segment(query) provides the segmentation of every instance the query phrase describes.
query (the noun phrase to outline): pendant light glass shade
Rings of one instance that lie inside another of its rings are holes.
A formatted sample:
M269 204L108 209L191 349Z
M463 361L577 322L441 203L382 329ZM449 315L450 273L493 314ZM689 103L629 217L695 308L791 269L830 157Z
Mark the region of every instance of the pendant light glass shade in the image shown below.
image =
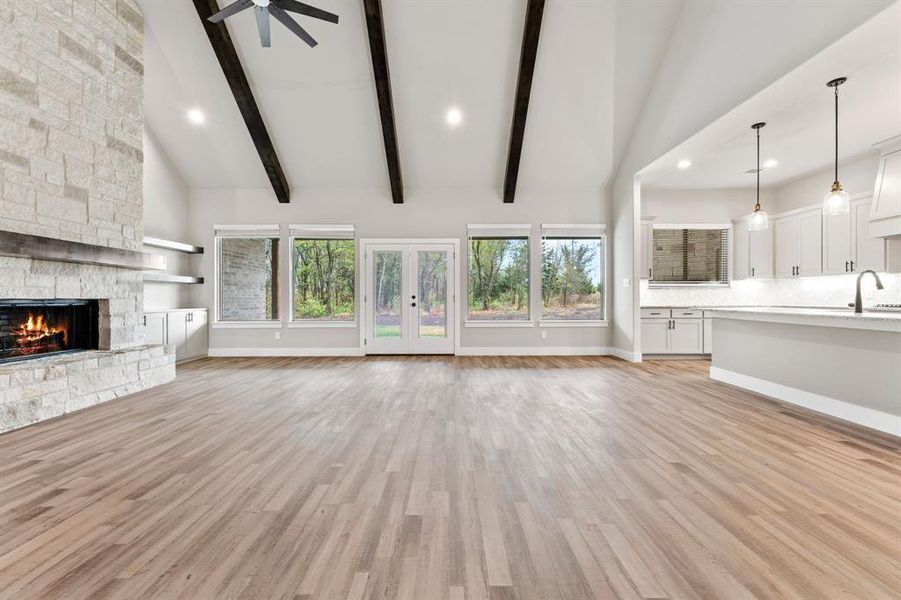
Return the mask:
M749 219L748 224L748 230L753 231L767 230L769 226L768 215L762 208L760 202L760 129L766 125L763 121L750 126L756 131L757 147L757 164L756 175L757 179L756 196L756 202L754 210Z
M837 181L833 186L832 190L825 195L823 202L823 214L830 216L841 215L850 213L850 195L842 189L840 184Z
M768 221L768 216L766 212L761 209L760 210L756 210L751 214L748 225L748 229L751 231L767 230L769 226Z
M848 193L843 190L838 175L838 87L844 83L848 78L841 77L828 82L826 86L834 89L835 123L835 156L834 179L831 189L824 197L822 209L824 215L833 216L846 214L850 214L850 198Z

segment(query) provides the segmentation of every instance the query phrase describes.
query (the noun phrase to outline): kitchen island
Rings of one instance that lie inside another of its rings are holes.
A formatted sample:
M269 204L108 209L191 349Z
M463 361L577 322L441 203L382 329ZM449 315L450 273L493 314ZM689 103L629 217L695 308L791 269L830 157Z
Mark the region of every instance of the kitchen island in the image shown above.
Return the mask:
M712 319L713 351L710 372L711 378L901 437L901 314L878 312L855 313L847 310L774 307L707 309Z

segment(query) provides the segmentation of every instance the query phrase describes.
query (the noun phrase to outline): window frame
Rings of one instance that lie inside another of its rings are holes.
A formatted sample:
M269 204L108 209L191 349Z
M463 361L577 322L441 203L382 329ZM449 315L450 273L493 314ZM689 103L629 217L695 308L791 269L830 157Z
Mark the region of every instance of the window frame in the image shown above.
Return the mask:
M526 225L467 225L465 270L466 274L466 286L464 302L465 310L463 321L463 326L469 328L496 328L500 327L515 328L535 327L536 322L532 305L533 299L533 260L532 227L530 223ZM470 319L470 313L469 296L472 283L469 276L472 245L472 241L477 239L498 239L513 240L524 239L526 243L528 285L527 286L527 317L523 319Z
M581 327L605 327L609 326L608 312L609 308L609 251L606 224L574 224L572 225L542 225L538 286L539 286L539 315L538 323L539 327L556 328ZM544 251L543 243L545 239L580 239L601 240L603 255L603 272L602 283L604 292L601 307L602 319L590 319L570 320L547 318L544 313L543 286Z
M253 329L280 329L282 325L281 316L282 305L278 297L280 293L279 268L273 268L272 273L275 280L273 286L273 298L277 298L275 318L262 320L221 320L221 255L223 239L263 239L274 240L279 246L280 253L282 238L279 226L263 225L216 225L214 229L214 319L210 325L214 328Z
M287 328L358 328L360 307L359 298L359 282L360 246L356 237L335 237L304 235L290 233L288 237L288 245L291 259L288 263L287 268L289 274L290 286L289 292L290 310L288 315ZM353 276L354 284L353 300L354 304L354 320L342 321L333 321L310 319L301 319L295 318L295 312L296 306L295 301L296 285L293 267L294 263L295 240L322 241L352 241L354 249L354 272Z
M668 281L649 279L647 281L648 288L658 289L665 288L728 288L732 285L734 274L734 227L732 223L708 222L676 223L650 223L648 260L653 266L654 251L653 233L655 229L678 230L705 229L726 230L728 238L725 245L728 253L725 261L726 277L725 281L721 280L713 281L714 280L692 282L688 281ZM652 268L652 275L657 270Z

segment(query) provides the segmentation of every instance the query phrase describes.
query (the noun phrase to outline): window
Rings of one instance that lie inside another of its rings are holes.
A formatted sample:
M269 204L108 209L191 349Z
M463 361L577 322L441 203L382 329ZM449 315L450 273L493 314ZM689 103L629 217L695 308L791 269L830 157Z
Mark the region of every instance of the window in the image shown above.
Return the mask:
M468 307L468 321L528 321L530 316L529 272L530 268L529 249L529 226L469 226Z
M552 321L604 321L606 301L605 276L605 240L602 226L561 226L545 225L542 229L542 278L541 282L542 304L542 319Z
M652 278L649 284L670 285L727 285L729 281L729 225L692 225L654 224L652 232Z
M241 322L274 321L279 319L278 295L279 249L278 227L263 229L217 228L216 234L217 256L217 296L218 302L217 313L219 322Z
M355 323L355 287L356 265L354 231L353 226L291 226L292 251L293 320L326 323Z

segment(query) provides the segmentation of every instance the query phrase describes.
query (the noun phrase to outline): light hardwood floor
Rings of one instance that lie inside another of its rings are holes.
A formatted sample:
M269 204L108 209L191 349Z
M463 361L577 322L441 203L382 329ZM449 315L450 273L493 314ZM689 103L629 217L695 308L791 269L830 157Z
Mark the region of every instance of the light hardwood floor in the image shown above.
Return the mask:
M663 361L636 365L609 358L384 358L358 359L210 359L183 366L172 384L0 436L0 598L246 599L311 598L509 599L669 598L898 599L901 588L901 442L710 381L707 361Z

